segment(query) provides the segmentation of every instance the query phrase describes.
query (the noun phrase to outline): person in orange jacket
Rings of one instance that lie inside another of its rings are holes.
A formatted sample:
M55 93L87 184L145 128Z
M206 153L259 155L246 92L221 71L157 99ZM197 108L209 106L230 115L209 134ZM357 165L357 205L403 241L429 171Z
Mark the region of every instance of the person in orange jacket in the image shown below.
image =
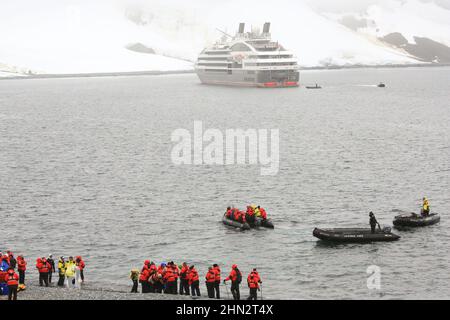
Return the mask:
M155 274L157 274L157 268L154 262L150 262L148 269L149 270L148 285L148 292L151 293L155 293Z
M154 279L154 285L156 294L157 293L161 293L163 292L164 284L164 277L167 268L165 263L162 263L157 269L157 270L153 279Z
M17 264L19 275L19 284L25 284L25 276L26 266L27 264L23 256L21 255L20 254L17 258Z
M226 213L225 214L227 218L232 219L233 219L232 214L233 212L231 207L227 207Z
M218 264L214 264L213 267L214 270L216 275L215 280L214 291L215 289L215 295L216 299L220 299L220 288L221 276L221 272L220 268Z
M241 211L237 209L236 209L234 213L234 220L241 223L246 223L246 216L245 212Z
M263 208L259 206L258 205L259 212L260 210L261 218L264 220L268 219L267 218L267 214L264 208Z
M200 292L199 283L199 276L197 270L196 270L194 265L191 265L189 269L189 284L191 288L191 292L192 296L201 296Z
M38 269L39 275L39 283L41 287L42 285L43 287L44 283L47 288L49 284L48 280L48 274L51 267L49 263L47 261L45 257L41 258L38 258L37 261L36 268Z
M214 290L216 279L216 273L213 267L209 267L208 271L205 277L208 296L210 298L214 298Z
M79 268L80 272L81 282L84 283L84 275L85 263L82 258L81 256L77 256L76 259L76 264Z
M257 300L257 291L260 291L259 284L263 284L260 277L255 267L252 272L248 275L247 279L247 283L249 288L249 296L246 300Z
M166 285L165 288L164 293L169 294L176 294L176 288L177 284L176 281L178 276L172 266L172 262L169 262L169 263L164 274L163 278Z
M5 279L7 285L9 290L8 299L9 300L17 300L17 294L19 282L19 278L12 267L10 267L7 272Z
M240 291L239 287L241 282L242 282L242 274L238 268L236 264L234 264L231 271L229 275L224 281L225 284L227 280L231 280L232 284L231 285L231 292L233 296L234 300L240 300Z
M180 271L178 266L172 261L169 264L170 268L171 268L175 278L174 285L175 285L173 289L173 294L178 294L178 279L180 275Z
M189 267L186 262L183 262L180 272L180 279L179 294L182 295L190 295L189 285L188 281L189 271Z
M146 260L141 270L139 278L139 282L141 283L141 293L147 293L149 292L149 288L148 287L149 283L148 281L150 273L149 271L149 267L150 261L148 260Z

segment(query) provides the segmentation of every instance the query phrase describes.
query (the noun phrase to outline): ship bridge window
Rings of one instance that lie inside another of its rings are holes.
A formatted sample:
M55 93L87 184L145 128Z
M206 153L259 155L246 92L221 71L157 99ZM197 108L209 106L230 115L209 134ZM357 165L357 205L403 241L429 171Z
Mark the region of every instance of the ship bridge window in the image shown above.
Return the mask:
M236 43L238 44L235 44L230 48L234 51L251 51L251 50L246 44L240 43Z

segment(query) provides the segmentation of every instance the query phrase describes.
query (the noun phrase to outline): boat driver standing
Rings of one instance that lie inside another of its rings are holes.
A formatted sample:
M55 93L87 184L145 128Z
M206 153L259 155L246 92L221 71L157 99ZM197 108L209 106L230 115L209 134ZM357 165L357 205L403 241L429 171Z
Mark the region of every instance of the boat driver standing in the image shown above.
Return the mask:
M369 224L370 222L371 232L373 235L375 232L376 226L377 224L379 228L381 231L381 228L374 214L372 213L374 212L370 212L369 215L370 219Z

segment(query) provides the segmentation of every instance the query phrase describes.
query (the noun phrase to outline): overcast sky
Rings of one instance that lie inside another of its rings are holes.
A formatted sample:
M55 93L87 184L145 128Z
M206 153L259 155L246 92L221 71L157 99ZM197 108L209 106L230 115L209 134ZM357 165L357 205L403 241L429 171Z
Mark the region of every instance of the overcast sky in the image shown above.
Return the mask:
M346 12L363 11L370 5L379 3L393 1L391 0L309 0L308 2L310 6L321 11L340 12ZM425 2L434 2L450 10L450 0L419 0ZM409 1L407 0L397 0L403 2Z

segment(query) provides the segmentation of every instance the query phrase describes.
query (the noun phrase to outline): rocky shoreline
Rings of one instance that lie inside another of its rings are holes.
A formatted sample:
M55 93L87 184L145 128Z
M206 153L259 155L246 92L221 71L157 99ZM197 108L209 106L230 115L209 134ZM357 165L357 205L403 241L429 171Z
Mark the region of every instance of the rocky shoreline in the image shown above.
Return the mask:
M206 297L193 298L188 296L161 294L148 293L144 294L140 293L130 293L131 283L129 287L121 287L107 286L97 283L86 283L82 285L81 289L66 288L56 286L56 283L52 283L50 287L41 287L36 279L29 280L26 280L27 289L18 293L18 300L181 300L204 299L209 299ZM0 296L0 300L7 300L8 296Z

